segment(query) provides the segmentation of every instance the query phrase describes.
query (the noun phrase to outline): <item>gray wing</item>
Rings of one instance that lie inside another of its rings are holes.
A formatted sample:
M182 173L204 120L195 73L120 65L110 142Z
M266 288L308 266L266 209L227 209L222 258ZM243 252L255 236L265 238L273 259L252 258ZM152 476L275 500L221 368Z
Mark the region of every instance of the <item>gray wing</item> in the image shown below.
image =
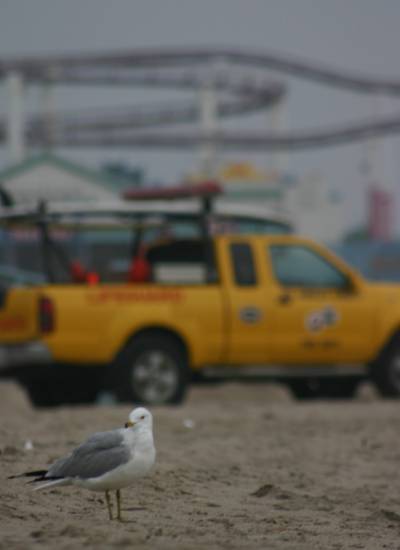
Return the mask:
M124 444L123 436L120 430L113 430L115 431L100 432L93 435L85 442L72 451L69 455L58 460L49 468L46 477L77 477L83 479L100 476L127 462L130 458L131 454L131 449Z

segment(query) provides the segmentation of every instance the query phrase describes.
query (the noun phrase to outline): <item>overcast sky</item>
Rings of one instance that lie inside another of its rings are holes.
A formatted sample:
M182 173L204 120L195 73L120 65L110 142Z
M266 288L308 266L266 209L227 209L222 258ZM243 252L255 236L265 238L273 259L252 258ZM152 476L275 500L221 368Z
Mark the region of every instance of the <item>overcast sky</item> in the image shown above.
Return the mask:
M0 0L0 57L24 54L43 54L108 50L161 46L208 46L217 45L246 47L293 54L303 58L362 73L400 79L400 0L111 0ZM366 179L359 170L366 147L360 144L290 154L289 167L298 174L321 173L335 190L345 196L348 226L361 223L365 208L363 191ZM294 129L344 122L371 115L371 99L346 92L341 92L281 75L281 79L289 85L288 110L288 127ZM122 159L132 164L144 164L151 178L172 181L194 166L197 155L185 153L130 151L68 151L59 153L94 166L101 161ZM57 91L56 107L100 105L146 101L148 94L136 91L114 92L103 90L67 90ZM396 188L399 170L400 138L386 138L384 151L377 160L378 174ZM239 161L248 158L267 168L269 155L250 156L238 153L234 156ZM400 111L397 100L385 99L380 101L381 112ZM0 89L0 113L7 110L6 94ZM3 167L7 160L4 150L0 155L0 161Z

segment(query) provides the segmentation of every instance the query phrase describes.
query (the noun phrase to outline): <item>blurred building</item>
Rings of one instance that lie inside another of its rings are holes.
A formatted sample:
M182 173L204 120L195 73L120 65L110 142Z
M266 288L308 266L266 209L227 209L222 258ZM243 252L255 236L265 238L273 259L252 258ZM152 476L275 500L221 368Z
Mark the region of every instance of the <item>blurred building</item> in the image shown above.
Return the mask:
M230 163L221 167L216 173L216 177L222 186L224 191L223 200L239 202L245 204L265 205L266 211L280 213L291 220L297 232L302 234L328 243L340 241L343 237L345 228L343 206L340 196L332 192L326 180L321 176L315 174L301 177L274 170L270 171L258 168L247 162ZM193 174L188 178L195 181L201 179L201 174Z
M28 159L14 165L0 172L0 184L12 197L16 203L36 203L40 200L59 201L94 201L101 200L117 199L122 189L132 186L132 179L125 174L117 173L106 170L94 170L54 155L50 153L46 153Z
M217 179L221 184L227 198L246 203L258 203L263 202L278 209L283 207L284 193L284 189L280 181L280 174L274 171L268 171L260 169L250 163L244 162L239 163L232 163L222 166L216 174Z
M373 240L388 241L392 240L394 231L394 206L393 193L389 190L377 185L373 185L369 187L368 198L368 235Z
M301 178L295 179L293 183L286 186L285 202L285 206L293 217L293 221L299 233L327 243L332 243L342 241L346 231L345 216L341 195L333 191L324 177L318 174L310 174Z

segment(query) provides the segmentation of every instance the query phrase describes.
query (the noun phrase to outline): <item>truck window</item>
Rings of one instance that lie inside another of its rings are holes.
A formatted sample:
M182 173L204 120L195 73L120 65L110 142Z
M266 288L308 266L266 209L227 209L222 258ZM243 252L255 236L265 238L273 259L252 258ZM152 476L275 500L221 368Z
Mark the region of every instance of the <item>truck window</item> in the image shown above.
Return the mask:
M232 243L230 246L230 250L234 279L235 283L239 286L251 286L256 284L257 280L254 262L253 251L248 243Z
M321 256L315 251L305 246L299 245L270 245L269 250L273 271L279 283L285 286L296 286L308 288L332 288L342 290L350 288L348 277L327 260Z
M167 239L166 241L150 246L145 256L150 266L151 274L151 280L156 283L161 284L202 285L217 281L217 274L215 264L214 250L210 242L209 255L208 259L206 253L205 244L202 239ZM207 260L211 264L207 265Z

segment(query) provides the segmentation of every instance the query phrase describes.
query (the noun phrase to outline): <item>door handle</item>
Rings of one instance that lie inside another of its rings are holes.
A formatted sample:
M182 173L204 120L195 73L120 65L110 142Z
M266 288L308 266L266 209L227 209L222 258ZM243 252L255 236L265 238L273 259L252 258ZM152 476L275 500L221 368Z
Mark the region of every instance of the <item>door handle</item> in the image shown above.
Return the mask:
M278 301L281 305L285 305L289 304L292 300L292 298L291 294L287 293L284 293L280 295L279 294Z

